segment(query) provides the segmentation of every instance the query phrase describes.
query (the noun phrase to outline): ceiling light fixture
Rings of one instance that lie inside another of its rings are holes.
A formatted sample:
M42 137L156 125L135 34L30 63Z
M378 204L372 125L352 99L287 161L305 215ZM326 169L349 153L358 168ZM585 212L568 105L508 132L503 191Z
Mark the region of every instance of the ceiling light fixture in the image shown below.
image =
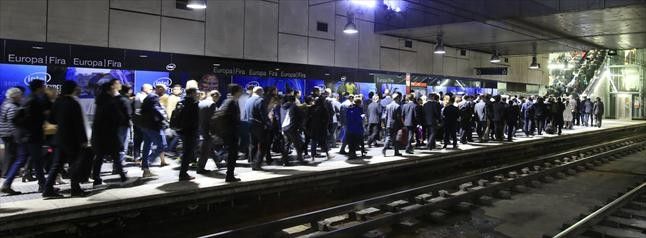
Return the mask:
M142 54L140 55L138 55L138 57L142 58L146 58L149 56Z
M537 59L537 47L535 41L532 45L532 49L533 53L532 60L529 66L529 69L540 69L540 64L538 64Z
M186 6L187 8L194 9L204 9L207 7L206 4L206 0L189 0L187 5Z
M41 50L45 48L41 46L35 46L37 45L33 46L32 45L32 49Z
M499 53L495 50L494 51L490 59L490 62L493 63L500 63L501 61Z
M446 52L444 46L443 38L442 34L437 35L436 46L434 50L434 54L445 54Z
M358 30L356 25L354 24L353 19L354 17L352 13L348 12L347 15L347 23L344 28L343 32L346 34L354 34L358 33Z

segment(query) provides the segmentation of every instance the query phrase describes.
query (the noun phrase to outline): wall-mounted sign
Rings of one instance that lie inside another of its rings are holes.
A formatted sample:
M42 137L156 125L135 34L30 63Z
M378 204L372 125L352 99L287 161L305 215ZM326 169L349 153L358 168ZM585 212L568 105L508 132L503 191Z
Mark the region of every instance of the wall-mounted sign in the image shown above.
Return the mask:
M475 74L478 75L507 75L508 73L508 68L506 67L479 67L475 68Z

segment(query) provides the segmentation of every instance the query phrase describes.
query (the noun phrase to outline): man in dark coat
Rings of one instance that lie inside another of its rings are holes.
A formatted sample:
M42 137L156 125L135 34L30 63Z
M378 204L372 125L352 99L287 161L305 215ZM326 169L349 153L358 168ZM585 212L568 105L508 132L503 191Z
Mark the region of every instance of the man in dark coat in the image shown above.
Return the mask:
M199 123L196 123L196 120L199 116L198 95L197 89L193 88L186 89L186 95L182 103L183 107L180 118L181 118L180 132L183 144L183 150L179 175L179 180L182 181L191 180L195 178L187 173L190 162L195 161L195 150L197 146Z
M553 121L554 125L557 129L557 135L561 135L564 122L563 113L563 111L567 109L566 108L562 101L562 100L559 96L554 104L553 104L551 109L553 113L552 118L553 116Z
M142 153L142 160L143 178L157 176L149 170L149 164L162 154L167 145L165 136L164 129L168 128L168 120L165 109L161 106L158 95L153 92L148 94L148 95L144 100L141 107L141 124L140 126L144 136L144 143ZM155 145L155 149L151 150L153 144Z
M508 102L506 112L506 119L507 133L506 131L507 137L507 141L511 142L512 141L515 134L518 120L520 112L520 106L515 100L511 99Z
M55 191L53 186L59 173L62 169L65 163L69 163L70 167L71 193L72 197L83 196L88 194L80 188L81 177L84 173L81 160L86 159L81 157L81 149L88 146L88 137L86 128L87 122L77 98L81 90L74 81L65 81L62 85L61 94L54 103L52 108L52 112L48 121L53 124L57 125L57 131L55 135L53 144L56 146L55 156L48 174L42 196L45 197L63 197Z
M494 124L495 135L495 139L498 141L503 141L504 139L504 132L506 107L505 103L501 102L501 97L500 95L496 95L495 97L494 95L494 102L492 106L493 113L492 117L492 121Z
M328 128L334 114L334 110L330 102L326 100L327 96L327 92L320 94L320 88L315 87L312 92L312 97L316 98L315 99L314 104L310 109L309 118L311 125L316 125L311 130L311 154L312 158L318 157L317 151L317 147L320 145L325 153L327 158L331 159L327 142L328 138Z
M453 149L457 149L457 139L456 132L458 124L459 114L459 109L454 105L455 98L451 96L447 104L442 110L442 115L444 126L444 144L443 148L447 148L447 147L450 142L450 138L452 141Z
M475 104L474 104L470 95L465 95L462 102L459 104L460 118L460 143L465 144L468 142L472 142L473 127L472 124L474 112Z
M234 176L234 172L238 155L238 151L239 137L237 136L237 131L240 125L240 108L238 104L238 100L242 94L243 88L236 84L228 84L228 90L229 94L226 100L222 104L219 110L224 114L225 119L221 122L224 124L219 127L225 129L219 132L219 137L223 142L227 152L227 163L226 182L237 182L241 180Z
M386 154L386 151L391 145L395 152L395 156L402 156L399 152L399 148L400 146L396 139L396 134L403 126L402 110L399 104L401 100L401 94L397 92L393 95L391 103L386 106L385 111L386 126L385 133L385 144L382 153L385 158Z
M412 144L414 139L414 135L416 130L416 107L414 95L410 94L406 96L406 103L403 105L401 107L403 122L408 131L408 137L405 152L409 154L413 154L413 148Z
M93 185L96 186L103 184L100 175L104 157L110 157L114 164L113 167L116 173L120 175L122 181L126 181L125 173L122 166L119 153L123 150L123 144L119 137L119 129L127 118L126 113L121 106L119 93L121 86L120 80L112 78L105 78L100 81L100 92L95 101L96 106L95 111L94 120L92 124L92 135L91 142L95 155L92 174L93 181Z
M252 161L252 170L261 170L261 164L264 156L269 150L269 144L267 132L271 127L271 123L269 117L269 112L267 106L268 103L263 96L264 92L262 87L255 87L253 90L253 95L247 99L246 104L244 107L246 120L250 125L251 139L249 147L249 151Z
M366 114L369 126L369 135L367 143L370 148L376 141L378 137L379 133L381 129L381 122L382 108L379 102L379 96L375 94L372 98L372 102L368 105Z
M416 143L415 147L422 147L426 145L424 142L426 136L425 134L427 130L427 128L425 124L425 120L424 116L425 116L423 104L424 104L423 99L419 97L415 99L416 101L415 114L416 118L415 119L417 127L416 131L415 132Z
M595 117L597 122L597 126L600 128L601 127L604 111L604 105L600 97L597 97L595 102L593 106L593 113Z
M534 119L536 123L537 127L538 135L542 135L542 133L545 127L546 123L547 114L548 114L546 106L544 103L544 99L542 97L538 97L537 101L534 105L533 103L534 113Z
M428 138L427 140L428 146L427 144L429 150L435 149L436 145L436 133L438 125L442 120L441 115L441 106L438 100L438 94L430 94L430 100L425 103L423 107L425 123L427 128L426 134Z

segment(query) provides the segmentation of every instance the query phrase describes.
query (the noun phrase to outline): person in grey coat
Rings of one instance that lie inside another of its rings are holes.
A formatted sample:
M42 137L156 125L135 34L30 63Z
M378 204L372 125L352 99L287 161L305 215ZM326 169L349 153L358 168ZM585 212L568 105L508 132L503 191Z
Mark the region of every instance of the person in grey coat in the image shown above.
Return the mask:
M593 106L593 112L597 122L597 127L601 127L603 115L604 113L604 105L600 97L596 97L596 100Z
M386 149L392 146L395 152L395 156L402 156L399 152L399 145L396 140L396 135L398 131L403 127L402 118L402 110L399 104L401 100L401 93L394 93L392 99L392 101L386 106L385 111L386 124L385 137L385 144L382 153L385 158L386 154Z
M487 126L487 114L486 105L485 101L487 100L485 96L480 96L477 100L477 102L474 107L477 122L476 127L476 131L480 141L482 141L486 139L485 130Z
M381 129L381 122L382 108L379 102L379 96L375 94L372 98L372 102L367 107L367 112L366 114L369 126L369 130L368 145L370 148L376 141L378 136Z
M583 108L582 106L583 121L583 125L586 126L592 126L593 119L591 115L593 112L593 104L589 98L585 97L584 96Z
M406 146L405 152L409 154L413 154L413 148L412 144L414 139L414 135L416 130L416 109L417 105L415 103L415 99L413 94L406 95L406 104L402 105L402 116L404 125L407 129L409 133L408 134L408 138Z
M215 145L211 134L209 133L210 129L210 120L217 108L217 103L221 97L220 91L214 90L207 93L207 97L198 103L199 112L198 115L199 133L202 138L196 173L199 174L205 174L211 171L205 169L209 157L212 157L218 169L222 166L222 159L213 152Z

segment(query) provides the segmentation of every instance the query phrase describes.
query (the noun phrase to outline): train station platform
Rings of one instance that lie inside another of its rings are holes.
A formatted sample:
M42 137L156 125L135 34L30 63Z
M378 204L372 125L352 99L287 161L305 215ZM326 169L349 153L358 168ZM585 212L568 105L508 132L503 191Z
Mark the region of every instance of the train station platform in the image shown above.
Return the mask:
M576 127L572 130L564 130L561 136L544 134L540 136L527 137L519 130L514 142L498 142L459 144L459 149L416 150L414 154L395 157L392 150L388 150L388 157L381 156L381 148L370 148L367 158L358 160L347 160L347 156L335 154L332 159L319 158L307 165L281 166L276 165L264 166L264 171L253 171L243 160L236 169L236 176L243 180L237 183L224 183L225 169L217 170L211 160L206 168L214 171L205 175L195 174L194 170L188 172L197 178L191 181L178 182L179 161L170 160L171 166L151 168L159 176L153 179L141 179L141 170L133 165L127 167L129 179L126 183L120 183L118 177L114 175L104 177L105 186L93 189L91 183L81 185L93 193L89 196L81 198L69 198L69 185L60 185L62 192L67 197L59 199L43 199L36 191L38 186L33 182L22 183L19 179L14 184L13 188L24 193L16 196L0 195L0 236L38 225L61 224L69 225L83 219L88 222L88 217L108 217L117 214L121 217L136 217L150 209L194 209L204 204L225 203L233 201L243 195L248 198L261 199L262 194L286 193L288 188L302 190L306 187L333 187L346 182L392 175L394 179L398 178L391 171L412 171L424 167L434 167L441 170L441 164L450 162L485 163L492 158L532 156L550 153L559 146L573 146L577 143L590 143L594 140L616 139L645 131L646 121L630 121L604 120L604 128L588 127ZM110 170L111 164L105 164L104 173Z

